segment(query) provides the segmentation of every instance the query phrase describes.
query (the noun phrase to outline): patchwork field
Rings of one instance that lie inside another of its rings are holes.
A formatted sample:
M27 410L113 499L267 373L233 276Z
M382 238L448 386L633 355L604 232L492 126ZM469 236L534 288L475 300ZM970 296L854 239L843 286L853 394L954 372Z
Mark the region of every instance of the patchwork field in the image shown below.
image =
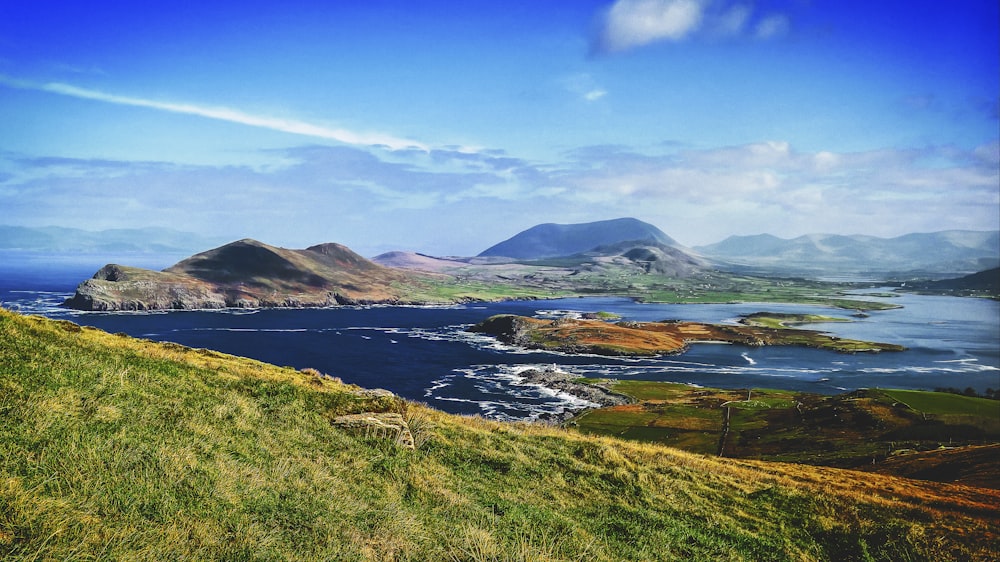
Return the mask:
M668 445L694 452L736 458L749 458L855 468L876 464L901 454L944 447L1000 443L1000 401L936 392L888 390L864 390L836 396L817 395L778 390L723 390L699 388L678 384L641 381L617 381L603 384L612 390L634 397L638 403L593 410L575 418L571 424L582 432L615 436Z

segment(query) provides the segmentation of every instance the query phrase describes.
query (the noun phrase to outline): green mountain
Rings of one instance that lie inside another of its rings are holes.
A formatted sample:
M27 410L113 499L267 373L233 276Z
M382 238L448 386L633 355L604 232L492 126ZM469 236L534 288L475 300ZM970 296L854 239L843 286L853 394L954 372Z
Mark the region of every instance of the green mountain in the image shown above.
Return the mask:
M7 560L574 560L996 560L999 556L1000 491L813 466L719 458L608 437L587 436L550 426L502 423L444 414L386 393L349 386L313 370L297 371L204 350L134 339L72 324L0 311L0 558Z
M612 220L575 224L559 224L549 223L537 225L491 247L480 253L479 257L497 256L525 260L533 260L566 256L583 253L598 247L612 245L627 241L659 243L668 246L678 246L677 242L653 225L631 218L621 218Z
M1000 268L994 268L957 278L929 281L906 282L900 285L905 290L946 294L1000 297Z

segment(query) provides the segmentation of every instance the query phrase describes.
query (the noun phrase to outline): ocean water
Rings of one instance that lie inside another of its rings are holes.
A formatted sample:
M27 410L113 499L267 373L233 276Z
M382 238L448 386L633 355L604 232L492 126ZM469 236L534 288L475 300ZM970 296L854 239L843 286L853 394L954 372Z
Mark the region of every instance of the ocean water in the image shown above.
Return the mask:
M813 313L850 318L850 312L816 306L761 303L700 305L639 304L622 298L595 298L472 304L441 307L345 307L300 310L280 309L135 313L84 313L60 307L78 282L98 268L70 268L0 267L0 303L7 308L71 321L109 331L240 355L299 369L309 367L364 387L383 388L448 412L506 419L525 419L589 406L586 402L563 393L525 383L518 373L526 368L553 367L581 376L668 381L727 388L781 388L830 394L865 387L928 389L944 386L1000 389L1000 303L989 300L900 294L890 300L904 308L870 313L868 318L809 326L842 337L897 343L909 348L901 353L852 354L793 347L750 348L723 344L698 344L682 355L643 359L572 355L516 349L465 329L494 314L505 313L550 317L597 311L613 311L628 320L651 321L672 319L733 323L739 315L760 311Z

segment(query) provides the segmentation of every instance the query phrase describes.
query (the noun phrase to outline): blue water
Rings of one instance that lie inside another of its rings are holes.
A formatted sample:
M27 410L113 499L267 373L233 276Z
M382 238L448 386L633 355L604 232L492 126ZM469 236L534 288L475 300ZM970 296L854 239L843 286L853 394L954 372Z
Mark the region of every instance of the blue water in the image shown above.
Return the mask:
M849 323L829 323L810 326L843 337L898 343L909 348L903 353L848 354L794 347L749 348L720 344L696 344L684 355L647 359L628 359L569 355L515 349L464 329L497 313L554 316L599 310L615 312L629 320L680 319L713 322L732 322L741 314L763 311L814 313L850 318L847 311L812 306L764 304L670 305L639 304L619 297L475 304L446 307L348 307L304 310L188 311L153 313L81 313L59 307L80 280L96 269L0 269L0 302L4 307L149 339L212 349L300 369L310 367L348 382L371 388L383 388L452 413L483 415L503 419L521 419L587 406L579 399L525 383L516 375L520 369L553 365L580 376L670 381L725 388L780 388L832 394L863 387L927 389L943 386L977 389L1000 388L1000 303L980 299L903 295L890 299L905 308L878 312Z

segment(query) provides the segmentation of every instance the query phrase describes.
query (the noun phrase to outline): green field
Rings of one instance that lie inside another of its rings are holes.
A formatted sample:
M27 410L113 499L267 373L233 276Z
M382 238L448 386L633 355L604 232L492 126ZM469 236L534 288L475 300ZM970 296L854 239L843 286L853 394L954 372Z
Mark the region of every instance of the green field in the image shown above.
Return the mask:
M915 410L929 414L975 416L973 417L997 420L1000 424L1000 401L983 398L965 396L947 393L909 390L890 390L882 389L881 392L906 405Z

